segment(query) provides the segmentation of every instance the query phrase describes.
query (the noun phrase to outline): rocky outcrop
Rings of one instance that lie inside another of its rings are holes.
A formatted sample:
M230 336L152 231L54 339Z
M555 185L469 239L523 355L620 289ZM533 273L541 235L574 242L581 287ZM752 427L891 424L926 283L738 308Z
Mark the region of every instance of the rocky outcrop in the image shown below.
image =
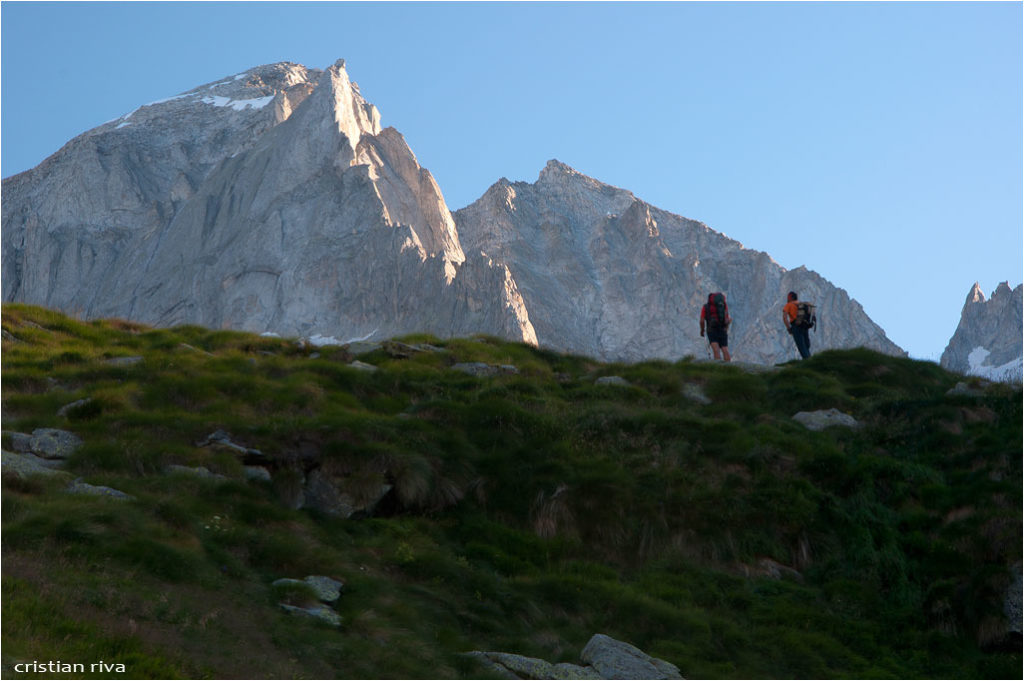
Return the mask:
M341 60L322 71L287 62L258 67L147 105L75 138L36 168L3 181L2 226L3 300L39 304L88 318L117 317L163 326L185 323L338 341L377 341L412 332L448 337L482 333L606 359L629 360L703 355L703 340L694 332L701 305L710 291L726 291L734 324L730 343L737 359L770 364L797 356L779 318L785 293L792 288L816 303L821 324L814 348L862 346L902 355L848 294L808 269L784 270L766 254L750 250L699 223L661 210L552 160L534 184L497 182L480 200L452 215L436 182L396 130L382 126L379 111L363 98Z
M861 425L855 418L834 408L824 410L820 410L808 412L804 411L799 412L794 415L793 419L808 429L814 431L820 431L833 426L838 426L852 428L857 428Z
M533 184L500 180L476 202L454 214L466 254L480 252L508 267L518 286L541 345L609 360L633 360L704 355L704 341L696 332L700 311L710 291L726 292L733 321L729 344L738 358L769 364L795 358L797 353L780 320L787 291L798 290L803 299L815 301L822 325L813 338L816 349L863 346L896 355L904 354L844 291L805 267L787 271L764 253L751 250L700 223L653 207L627 191L601 183L557 161L550 161Z
M977 282L970 290L963 308L959 324L940 359L941 366L952 371L980 376L993 380L1020 383L1024 372L1024 340L1024 324L1022 320L1022 297L1024 293L1024 285L1019 285L1012 291L1007 282L1002 282L996 289L988 301Z
M553 664L543 660L510 653L473 651L467 654L493 673L507 679L682 679L679 668L664 660L653 658L634 646L602 634L595 634L580 653L581 664L559 663Z
M325 335L343 338L384 338L415 330L446 337L483 331L526 342L536 342L528 315L507 268L478 255L466 258L438 185L394 129L381 127L379 112L362 97L341 61L322 71L287 63L263 66L143 107L74 139L37 168L3 181L3 299L34 303L88 317L120 317L163 326L186 323L299 336Z

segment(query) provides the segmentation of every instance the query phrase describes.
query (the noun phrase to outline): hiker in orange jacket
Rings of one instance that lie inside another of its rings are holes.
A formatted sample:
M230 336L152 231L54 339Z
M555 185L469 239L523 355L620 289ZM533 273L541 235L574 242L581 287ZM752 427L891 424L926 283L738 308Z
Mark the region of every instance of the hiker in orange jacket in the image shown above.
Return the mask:
M702 307L700 317L700 335L704 338L706 329L708 341L712 349L715 360L732 361L728 347L728 328L732 321L729 315L724 293L711 293L708 298L708 303ZM721 296L721 310L715 300L715 296Z
M783 309L783 321L787 330L793 337L794 341L802 359L810 358L810 339L809 334L810 326L796 324L798 313L798 293L790 291L787 297L787 302Z

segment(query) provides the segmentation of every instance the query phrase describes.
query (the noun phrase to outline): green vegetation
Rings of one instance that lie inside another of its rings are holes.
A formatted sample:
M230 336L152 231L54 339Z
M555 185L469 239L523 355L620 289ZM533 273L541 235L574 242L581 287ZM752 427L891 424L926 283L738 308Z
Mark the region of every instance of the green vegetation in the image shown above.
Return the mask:
M487 338L441 340L420 335L401 340L440 347L401 358L381 348L357 357L378 371L350 368L345 348L304 349L293 341L189 326L158 330L120 321L83 322L39 308L11 304L3 307L3 429L25 433L44 426L71 430L86 442L67 463L68 475L21 479L5 474L3 482L3 677L42 678L12 671L18 661L124 662L131 678L480 678L487 674L459 653L487 649L574 663L592 633L607 633L677 665L688 678L1014 678L1021 669L1020 640L1004 637L1003 599L1021 550L1021 389L995 384L976 397L945 394L963 378L930 363L894 358L865 350L829 351L764 374L696 361L608 364ZM369 490L393 486L373 517L345 519L287 507L310 456ZM313 597L303 587L272 587L274 580L324 574L344 581L338 628L283 611L278 602L305 604ZM273 483L247 480L237 454L196 444L220 428L269 456L277 466ZM810 432L791 418L798 411L832 408L854 415L863 427ZM76 476L132 494L131 502L62 493ZM450 369L457 362L518 366L519 372L480 378ZM170 464L202 467L227 479L165 473ZM712 400L702 405L683 394L693 384ZM631 382L627 387L594 383L612 374ZM58 417L61 406L89 400Z

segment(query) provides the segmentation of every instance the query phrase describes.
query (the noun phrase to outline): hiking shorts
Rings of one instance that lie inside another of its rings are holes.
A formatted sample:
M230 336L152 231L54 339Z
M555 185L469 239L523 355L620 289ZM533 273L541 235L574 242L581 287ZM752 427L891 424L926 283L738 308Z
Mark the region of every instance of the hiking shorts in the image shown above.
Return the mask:
M707 332L707 336L709 343L717 344L721 347L728 347L728 333L726 328L718 327L708 327Z

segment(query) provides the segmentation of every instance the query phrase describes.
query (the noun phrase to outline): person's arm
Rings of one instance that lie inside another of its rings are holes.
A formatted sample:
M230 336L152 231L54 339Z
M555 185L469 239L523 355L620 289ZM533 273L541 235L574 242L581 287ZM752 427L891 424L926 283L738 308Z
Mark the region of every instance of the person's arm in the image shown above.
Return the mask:
M700 335L702 338L705 334L705 308L702 307L701 312L699 325L700 327Z
M784 306L783 313L783 320L785 327L789 333L791 330L789 315L785 307Z

